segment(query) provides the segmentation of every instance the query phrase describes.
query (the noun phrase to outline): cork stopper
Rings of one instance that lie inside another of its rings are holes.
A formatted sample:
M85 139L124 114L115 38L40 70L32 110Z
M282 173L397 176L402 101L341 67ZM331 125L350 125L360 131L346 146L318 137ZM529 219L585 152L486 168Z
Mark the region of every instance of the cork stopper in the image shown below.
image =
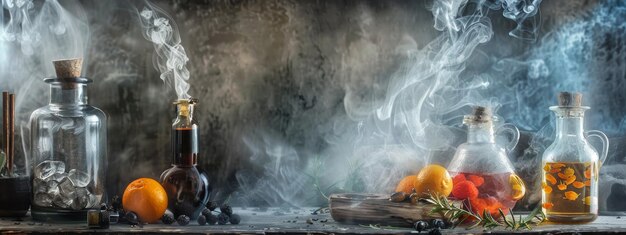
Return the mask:
M57 77L59 79L62 81L65 79L77 78L81 77L82 63L82 58L77 58L73 59L59 60L52 61L54 66ZM64 89L71 89L76 87L78 85L70 83L62 85Z
M465 116L465 121L476 122L487 122L492 121L492 112L490 108L482 106L475 106L474 108L473 106L472 114L468 115Z
M582 105L582 94L578 92L559 92L557 96L558 104L558 106L563 107L581 107Z
M82 58L74 58L76 59L59 60L53 61L57 78L77 78L81 76L82 64Z

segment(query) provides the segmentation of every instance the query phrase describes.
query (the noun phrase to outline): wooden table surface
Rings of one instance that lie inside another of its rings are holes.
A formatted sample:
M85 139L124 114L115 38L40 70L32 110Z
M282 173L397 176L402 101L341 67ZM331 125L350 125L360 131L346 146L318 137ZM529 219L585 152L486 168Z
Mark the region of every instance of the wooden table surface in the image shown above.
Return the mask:
M0 234L47 233L78 234L93 233L111 233L115 234L134 233L165 234L165 233L196 234L232 233L239 234L292 234L296 233L307 234L400 234L418 233L408 228L377 228L366 225L353 225L339 224L333 221L329 213L311 214L315 209L311 208L294 209L278 208L261 209L257 208L234 208L235 213L240 214L242 218L242 223L238 225L209 225L201 226L192 221L189 225L185 226L156 224L151 224L140 227L123 224L112 225L110 229L90 229L84 224L52 224L33 221L28 217L21 219L6 218L0 219ZM574 233L598 233L615 232L626 233L626 216L600 216L595 222L581 225L567 225L546 223L535 228L531 231L521 230L516 232L523 234ZM445 234L453 233L462 234L479 234L483 233L502 234L509 234L513 231L496 229L490 230L457 228L441 230Z

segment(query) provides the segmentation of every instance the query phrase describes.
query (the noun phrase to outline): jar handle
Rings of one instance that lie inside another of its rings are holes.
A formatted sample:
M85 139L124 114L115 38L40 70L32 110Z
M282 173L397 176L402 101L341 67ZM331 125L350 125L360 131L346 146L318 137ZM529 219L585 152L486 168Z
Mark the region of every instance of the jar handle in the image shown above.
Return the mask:
M607 136L602 132L597 130L589 130L591 131L587 131L584 133L587 139L588 138L594 137L599 139L602 143L602 147L601 152L599 157L600 165L601 166L605 161L608 155L609 144L609 140Z
M510 123L505 123L498 129L497 133L506 132L510 133L510 138L509 142L505 145L505 149L509 152L513 150L517 145L519 141L520 135L518 128L514 125Z

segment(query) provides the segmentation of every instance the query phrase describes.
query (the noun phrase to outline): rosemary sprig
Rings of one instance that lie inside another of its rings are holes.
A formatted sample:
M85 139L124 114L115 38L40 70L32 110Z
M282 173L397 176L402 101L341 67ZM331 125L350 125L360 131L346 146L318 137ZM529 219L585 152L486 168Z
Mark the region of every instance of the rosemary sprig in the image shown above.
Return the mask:
M491 229L498 227L515 230L526 229L530 230L531 226L538 225L545 220L545 215L539 206L532 211L529 215L523 218L521 215L516 220L515 215L511 209L509 209L509 216L505 215L503 211L499 209L500 218L496 219L486 210L479 214L473 212L469 203L465 200L462 202L470 208L466 210L453 204L444 196L435 195L431 194L429 198L424 200L427 202L434 205L434 207L431 211L431 214L440 213L452 223L454 228L468 219L474 220L473 224L467 228L470 229L480 226L484 228Z

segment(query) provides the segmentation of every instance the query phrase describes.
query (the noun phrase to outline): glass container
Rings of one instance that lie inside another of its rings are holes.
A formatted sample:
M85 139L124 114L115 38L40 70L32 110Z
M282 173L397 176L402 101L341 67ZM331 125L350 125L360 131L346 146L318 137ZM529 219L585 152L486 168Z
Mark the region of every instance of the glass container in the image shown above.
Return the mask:
M194 106L198 101L194 99L181 99L174 103L177 108L177 116L173 123L171 133L171 145L173 161L172 167L164 171L160 176L161 183L168 195L168 209L173 212L176 218L181 215L186 215L193 219L197 218L207 202L210 194L208 179L205 174L201 174L197 168L198 148L198 126L193 118L193 110Z
M107 119L105 113L99 109L89 105L86 86L93 80L87 78L79 77L61 77L57 68L57 78L47 78L43 80L50 85L50 101L48 105L34 111L30 116L31 134L31 148L30 161L32 169L32 205L31 214L35 220L56 222L71 221L84 221L90 208L98 208L101 202L106 201L105 184L106 175L107 125Z
M598 179L599 168L607 157L609 144L608 139L604 133L595 130L589 131L583 131L584 112L590 107L582 106L582 95L578 93L561 92L558 96L559 105L549 108L556 113L556 139L544 152L542 160L542 206L548 220L552 222L569 223L581 223L590 222L596 219L598 214ZM600 156L587 140L589 138L597 138L603 143L602 150Z
M507 213L525 194L525 185L519 176L515 174L514 169L506 154L515 147L519 139L519 130L511 124L503 124L495 131L494 122L498 120L491 113L489 108L479 106L474 108L473 114L465 116L463 122L468 127L467 142L459 146L447 169L453 177L453 189L451 197L460 200L467 200L466 207L480 214L486 211L496 218L499 216L498 208ZM509 134L510 141L504 147L496 143L496 134L505 134Z

